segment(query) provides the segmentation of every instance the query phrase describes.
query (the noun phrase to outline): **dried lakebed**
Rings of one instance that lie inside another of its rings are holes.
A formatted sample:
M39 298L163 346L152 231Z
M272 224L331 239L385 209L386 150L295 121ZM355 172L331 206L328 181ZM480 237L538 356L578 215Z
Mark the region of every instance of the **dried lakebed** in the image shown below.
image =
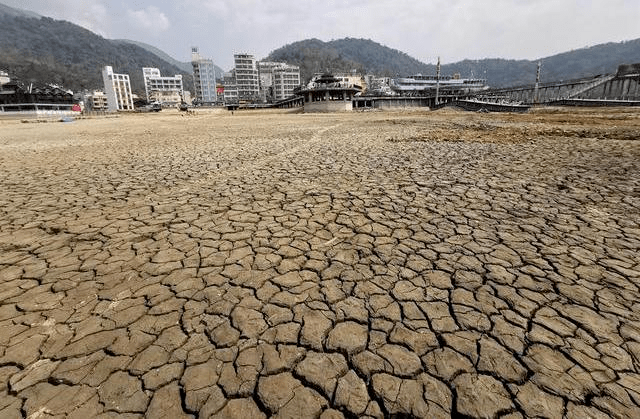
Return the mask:
M0 123L0 418L98 417L340 418L344 417L615 418L640 417L640 110L540 109L524 115L459 113L455 111L318 115L260 112L134 115L61 124Z

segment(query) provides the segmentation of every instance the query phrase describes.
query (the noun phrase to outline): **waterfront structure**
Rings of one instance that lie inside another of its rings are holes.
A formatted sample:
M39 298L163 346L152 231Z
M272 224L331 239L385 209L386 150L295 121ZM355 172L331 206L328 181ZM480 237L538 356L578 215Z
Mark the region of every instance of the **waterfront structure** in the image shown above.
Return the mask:
M343 82L332 75L327 73L315 78L312 85L298 92L304 99L304 112L336 112L351 111L353 107L352 99L357 93L361 92L361 89L353 86L344 86Z
M110 111L130 111L134 110L133 99L131 88L129 75L125 74L117 74L113 72L112 66L104 66L102 72L104 86L104 90L107 97L108 109Z
M339 80L343 87L354 87L362 90L366 90L366 80L362 75L355 72L350 73L338 73L334 74L334 77Z
M244 103L254 102L258 101L260 96L259 81L259 73L257 64L254 56L246 53L240 53L238 54L234 54L234 63L235 77L238 93L238 98L239 102Z
M3 76L0 86L0 112L31 112L40 113L50 111L70 111L74 104L72 92L54 84L45 84L36 82L27 84L15 79L10 79L8 75Z
M392 96L396 94L389 86L390 82L390 77L380 77L373 75L366 75L364 76L366 91L364 94L372 96Z
M163 104L176 104L183 101L184 92L183 87L182 75L175 75L171 77L162 77L159 69L155 68L143 67L143 76L145 84L145 89L146 97L148 102L157 102Z
M578 79L552 82L539 82L535 84L505 88L490 89L482 95L483 99L494 100L505 100L521 102L529 104L545 104L579 106L606 106L637 105L640 100L640 63L634 64L621 64L616 73Z
M477 93L487 89L486 80L474 78L462 78L457 74L446 76L417 74L412 76L393 78L390 81L390 88L400 95L411 96L424 96L431 95L436 93L448 95L465 95Z
M300 87L300 70L298 66L290 65L285 63L277 62L262 61L258 63L260 83L260 94L262 99L269 102L283 100L293 95L296 88Z
M205 58L200 55L198 47L192 47L192 59L191 61L193 69L194 89L195 100L202 104L215 104L217 100L215 67L212 60Z

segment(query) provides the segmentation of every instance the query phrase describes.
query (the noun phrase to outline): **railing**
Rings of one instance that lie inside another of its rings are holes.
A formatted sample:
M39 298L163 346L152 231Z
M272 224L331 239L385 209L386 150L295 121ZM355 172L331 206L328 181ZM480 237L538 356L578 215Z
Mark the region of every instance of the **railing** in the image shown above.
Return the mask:
M572 92L570 92L567 98L574 98L579 95L587 91L607 82L612 80L617 76L614 74L612 75L608 75L604 77L596 79L592 82L587 84Z

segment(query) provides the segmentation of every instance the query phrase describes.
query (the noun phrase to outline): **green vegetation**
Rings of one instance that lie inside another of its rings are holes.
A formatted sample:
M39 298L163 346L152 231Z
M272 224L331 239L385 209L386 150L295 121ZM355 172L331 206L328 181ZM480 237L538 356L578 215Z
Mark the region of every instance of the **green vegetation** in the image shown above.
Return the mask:
M128 40L108 40L72 23L52 19L0 5L0 68L25 82L38 81L58 84L74 91L85 89L102 89L101 68L110 64L116 72L130 75L133 92L145 93L141 67L158 67L163 75L183 74L184 89L194 91L189 64L178 62L160 50L147 44ZM307 82L314 73L323 71L340 72L354 71L385 76L410 75L418 73L435 74L435 65L423 63L398 50L392 49L368 39L346 38L327 42L316 39L303 40L282 47L270 53L266 60L281 61L300 66L302 81ZM603 44L542 58L542 81L560 81L615 72L619 64L640 63L640 39L630 41ZM485 78L490 86L501 87L535 83L537 61L494 59L466 60L442 66L442 75L459 73L464 77ZM218 76L223 72L217 67Z
M267 59L281 61L300 66L302 79L306 81L316 72L325 71L343 72L354 69L363 72L387 76L421 74L435 74L437 67L433 64L425 64L400 51L392 49L370 40L346 38L325 42L315 39L304 40L287 45L270 53ZM567 80L607 73L614 73L620 64L640 62L640 39L629 41L603 44L542 58L541 81L552 81ZM464 77L474 77L485 78L490 86L501 87L535 83L537 60L480 59L482 60L468 60L442 65L441 71L443 75L459 73Z
M113 41L137 45L152 53L156 55L167 62L174 65L180 69L184 72L190 74L192 73L192 66L191 62L181 62L175 59L163 51L158 48L148 44L142 42L125 39L119 39ZM216 75L216 79L223 79L223 70L218 66L214 64L214 67Z
M75 24L44 17L39 18L0 13L0 69L8 71L10 75L26 82L38 81L58 84L74 91L86 89L103 89L101 70L104 65L111 65L115 72L129 74L133 92L144 95L142 67L158 67L162 74L170 75L182 74L186 90L192 90L192 78L190 74L183 71L143 48L133 44L105 39Z

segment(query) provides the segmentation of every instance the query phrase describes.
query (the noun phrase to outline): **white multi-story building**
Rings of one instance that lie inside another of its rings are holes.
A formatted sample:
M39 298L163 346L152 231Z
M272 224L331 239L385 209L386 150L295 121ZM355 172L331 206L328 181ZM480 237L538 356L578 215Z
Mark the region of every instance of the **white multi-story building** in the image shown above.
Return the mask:
M9 83L10 79L8 73L5 71L0 70L0 86L4 84Z
M224 101L225 104L239 104L238 91L238 87L236 83L235 74L235 70L224 73L223 81Z
M300 71L298 66L289 65L285 63L263 61L258 63L260 76L260 80L261 96L268 101L273 101L282 100L292 96L295 89L300 86Z
M192 62L194 82L195 98L198 102L205 104L212 104L217 101L216 84L215 67L212 60L204 58L200 55L197 47L192 47Z
M102 71L104 86L104 90L107 97L108 111L129 110L134 110L133 99L130 83L129 75L125 74L115 74L111 66L105 66Z
M182 102L184 93L182 79L182 75L176 75L172 77L162 77L158 68L142 68L145 85L145 89L147 100L150 102L158 102L164 104L176 104Z
M100 91L94 91L87 102L89 109L95 111L104 111L108 110L108 99L104 92Z
M361 75L355 72L349 73L336 73L331 76L343 87L354 87L363 90L366 88L366 79ZM317 79L322 78L324 73L315 73L306 87L314 87Z
M250 54L241 53L239 54L234 54L235 74L236 83L238 91L238 98L240 102L251 102L259 100L260 96L259 81L259 74L257 64L254 56Z

